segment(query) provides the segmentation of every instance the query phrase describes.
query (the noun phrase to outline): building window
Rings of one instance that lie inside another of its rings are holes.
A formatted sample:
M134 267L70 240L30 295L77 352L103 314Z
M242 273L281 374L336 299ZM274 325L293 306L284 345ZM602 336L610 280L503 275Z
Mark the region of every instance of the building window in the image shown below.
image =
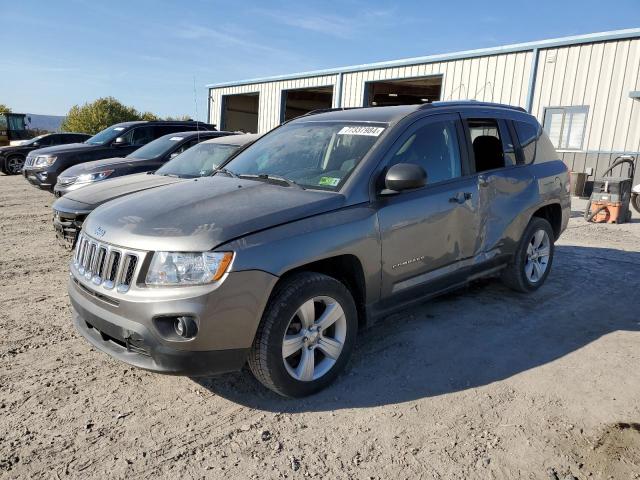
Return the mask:
M554 107L545 109L544 120L544 128L548 136L555 148L559 149L574 150L580 150L582 147L586 129L586 123L588 112L588 106L575 106L573 107Z

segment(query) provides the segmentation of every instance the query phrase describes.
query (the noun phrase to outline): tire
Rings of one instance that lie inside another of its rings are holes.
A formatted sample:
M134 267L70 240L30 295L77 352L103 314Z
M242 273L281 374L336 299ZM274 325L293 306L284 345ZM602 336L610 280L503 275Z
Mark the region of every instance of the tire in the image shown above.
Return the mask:
M543 285L551 270L554 253L554 234L551 226L547 220L535 216L529 223L522 236L517 249L511 261L503 271L502 280L508 287L518 292L527 293L535 291ZM537 240L541 241L536 247Z
M631 203L633 207L636 212L640 213L640 194L633 194L631 197Z
M20 173L20 170L24 164L25 158L20 155L13 155L6 158L4 162L4 168L3 170L5 174L10 175L16 175Z
M310 272L301 272L290 277L277 286L268 303L257 331L249 356L249 366L255 378L268 388L281 395L289 397L303 397L315 393L329 385L346 366L355 344L358 324L355 302L349 290L339 281L326 275ZM329 322L326 329L320 328L319 321ZM287 339L288 356L285 348L285 334ZM324 352L332 352L332 357Z

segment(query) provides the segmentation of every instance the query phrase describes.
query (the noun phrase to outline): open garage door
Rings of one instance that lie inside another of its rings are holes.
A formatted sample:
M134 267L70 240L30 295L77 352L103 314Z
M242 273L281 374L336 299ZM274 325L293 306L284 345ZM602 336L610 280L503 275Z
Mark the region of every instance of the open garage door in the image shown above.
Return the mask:
M401 105L422 104L440 100L442 87L443 76L431 76L427 77L396 80L375 81L367 83L367 106L380 106Z
M333 86L328 86L324 87L318 87L301 89L287 90L283 90L282 94L283 116L282 120L286 121L305 114L311 111L319 109L327 109L332 107L333 99Z
M258 133L258 125L259 94L257 93L246 94L226 95L222 97L222 108L221 129L229 131L242 131L248 133Z

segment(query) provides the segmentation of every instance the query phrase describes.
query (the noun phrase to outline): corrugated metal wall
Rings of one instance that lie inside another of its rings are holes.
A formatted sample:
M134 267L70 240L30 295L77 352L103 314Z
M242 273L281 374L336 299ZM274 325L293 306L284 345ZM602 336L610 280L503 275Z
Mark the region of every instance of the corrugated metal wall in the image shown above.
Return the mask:
M569 168L579 172L590 166L599 174L606 170L617 153L625 152L637 155L640 150L640 100L629 98L629 91L640 90L640 38L612 40L539 50L532 102L532 112L543 124L545 107L589 106L587 122L582 151L559 151ZM363 106L367 82L374 81L439 75L443 77L442 100L472 99L518 105L526 108L534 51L530 50L389 68L378 68L342 74L342 107ZM339 74L211 89L210 121L219 125L223 95L254 92L260 92L259 132L265 132L280 124L282 90L318 86L337 85ZM334 91L334 107L339 95ZM640 183L640 170L636 176Z
M221 116L222 102L222 96L246 93L259 93L258 132L265 133L280 124L282 90L324 86L335 86L337 79L337 75L330 75L275 82L271 82L221 88L210 90L210 122L222 126ZM335 107L337 96L335 90L333 99Z
M532 52L514 53L408 66L347 73L343 76L343 106L348 107L363 106L366 82L384 80L443 75L442 100L476 99L478 100L505 103L514 105L525 106Z
M598 175L604 172L619 153L626 152L637 155L640 150L640 101L628 97L631 91L640 89L640 39L632 39L579 45L540 51L532 113L542 122L545 107L585 105L589 107L583 149L579 151L560 151L570 169L580 172L590 166ZM635 176L640 183L640 170Z

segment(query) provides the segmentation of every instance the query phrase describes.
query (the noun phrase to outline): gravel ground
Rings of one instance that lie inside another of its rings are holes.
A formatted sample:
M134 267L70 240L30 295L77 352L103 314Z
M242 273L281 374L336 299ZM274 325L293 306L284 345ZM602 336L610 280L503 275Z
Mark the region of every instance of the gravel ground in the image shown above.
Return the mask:
M21 177L0 177L0 478L257 478L406 479L428 478L533 479L640 479L640 221L618 226L586 224L576 210L569 229L558 242L553 270L545 286L533 295L517 295L492 280L392 316L362 334L349 368L330 389L305 400L285 400L262 388L247 372L206 379L161 376L128 367L91 348L72 328L66 286L68 254L56 244L50 218L53 197L30 186Z

